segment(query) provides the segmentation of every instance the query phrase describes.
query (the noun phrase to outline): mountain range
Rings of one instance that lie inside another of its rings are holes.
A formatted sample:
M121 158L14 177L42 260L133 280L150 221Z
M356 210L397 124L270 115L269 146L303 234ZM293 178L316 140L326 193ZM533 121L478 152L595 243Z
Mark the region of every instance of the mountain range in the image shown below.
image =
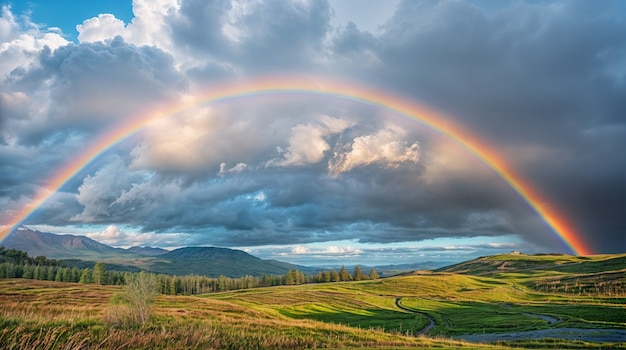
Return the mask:
M152 272L179 275L197 274L212 277L223 275L229 277L272 275L281 275L296 269L311 275L323 269L339 269L339 266L318 267L302 266L274 260L264 260L240 250L215 247L185 247L170 251L161 248L147 247L115 248L83 236L67 234L63 235L43 232L22 226L13 230L0 244L6 247L25 251L32 257L41 256L62 261L65 266L72 265L81 268L91 266L98 261L104 262L108 269L123 271L136 271L140 269ZM399 265L367 266L361 265L362 270L367 272L372 268L376 269L380 275L385 276L416 270L432 269L452 264L452 262L441 261L435 262L430 261ZM345 267L351 269L353 265Z
M103 261L110 268L122 270L135 270L139 268L152 272L179 275L197 274L212 277L218 277L222 275L229 277L240 277L246 275L260 276L264 274L271 275L277 275L286 274L290 269L294 270L298 269L306 273L312 272L312 268L271 260L264 260L239 250L214 247L185 247L170 251L158 248L148 247L115 248L99 242L85 236L69 235L60 235L38 231L27 227L21 226L11 232L2 242L3 247L25 251L31 256L45 256L52 259L63 260L66 266L68 262L80 267L88 266L87 262Z

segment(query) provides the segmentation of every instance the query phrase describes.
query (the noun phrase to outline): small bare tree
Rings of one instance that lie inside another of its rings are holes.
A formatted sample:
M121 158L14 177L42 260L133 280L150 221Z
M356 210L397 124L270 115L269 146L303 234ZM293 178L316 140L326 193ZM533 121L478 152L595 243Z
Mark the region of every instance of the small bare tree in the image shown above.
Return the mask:
M155 275L143 271L136 274L129 274L125 276L125 286L123 292L113 296L112 302L112 306L104 316L109 322L121 325L130 324L138 324L143 325L149 320L152 310L153 303L159 292L157 280Z
M143 271L139 273L131 275L126 279L125 296L130 305L136 319L141 324L145 324L149 319L154 301L159 292L156 276Z

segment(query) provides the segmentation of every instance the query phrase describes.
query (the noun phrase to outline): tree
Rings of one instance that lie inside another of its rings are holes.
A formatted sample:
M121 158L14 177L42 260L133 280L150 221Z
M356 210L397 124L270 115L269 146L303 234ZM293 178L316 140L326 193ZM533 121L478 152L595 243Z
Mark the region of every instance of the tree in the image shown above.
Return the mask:
M330 282L331 280L331 273L329 271L325 270L321 272L321 282Z
M359 281L365 279L365 277L363 274L361 269L359 265L356 265L354 271L354 279L355 281Z
M330 281L332 282L336 282L340 281L340 277L338 271L337 273L336 269L333 269L330 274Z
M35 267L29 264L26 264L24 267L23 278L28 279L33 279L34 277L34 273Z
M369 275L370 279L376 279L380 278L380 276L375 269L371 269Z
M352 276L350 274L346 269L345 266L342 266L339 273L341 282L342 281L348 281L352 280Z
M70 282L79 282L81 274L81 273L77 267L75 266L71 269L70 278ZM35 278L37 278L36 276Z
M156 276L143 271L136 274L129 274L126 278L126 285L124 289L123 297L128 303L130 307L132 318L137 322L143 325L148 321L152 310L152 306L156 297L158 294L158 286Z
M295 273L293 270L289 269L289 270L285 276L285 285L292 285L296 284L296 280Z
M98 262L94 265L93 272L93 283L101 285L106 284L106 269L103 263L102 262Z
M63 280L63 269L61 268L57 268L55 277L55 281L58 282L62 282Z
M80 275L80 277L78 282L81 283L93 283L92 273L90 269L86 268L84 269L83 269Z

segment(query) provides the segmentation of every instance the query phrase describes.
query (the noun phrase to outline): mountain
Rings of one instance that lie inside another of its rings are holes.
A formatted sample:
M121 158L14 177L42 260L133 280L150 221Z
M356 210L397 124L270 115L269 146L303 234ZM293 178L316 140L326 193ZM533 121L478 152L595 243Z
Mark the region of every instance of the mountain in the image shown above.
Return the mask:
M3 245L8 248L13 248L25 251L32 256L37 256L42 255L54 259L84 259L89 260L93 259L98 260L115 258L128 255L136 256L136 254L120 248L114 248L96 241L84 236L68 235L60 235L33 230L27 227L21 226L9 234L1 243Z
M225 248L211 247L184 247L159 256L157 260L150 266L150 270L155 272L171 274L188 274L192 273L212 277L218 277L222 275L229 277L239 277L245 275L259 276L264 274L271 275L277 275L287 273L289 269L308 269L305 267L299 266L273 260L264 260L242 251Z
M143 247L138 246L134 246L132 247L127 249L127 251L141 255L146 256L157 256L165 254L169 252L169 251L164 249L152 247L145 246Z
M52 259L69 261L76 266L92 266L97 261L113 264L121 271L125 265L130 271L139 268L153 272L180 275L186 275L195 274L216 277L223 275L229 277L239 277L247 275L259 276L264 274L271 275L281 275L286 273L290 270L298 269L306 273L311 273L317 269L271 260L264 260L239 250L213 247L189 247L168 251L160 248L144 247L133 247L126 249L111 247L84 236L68 235L60 235L38 231L23 226L18 228L8 235L1 244L8 248L13 248L27 252L31 256L37 256L42 255Z

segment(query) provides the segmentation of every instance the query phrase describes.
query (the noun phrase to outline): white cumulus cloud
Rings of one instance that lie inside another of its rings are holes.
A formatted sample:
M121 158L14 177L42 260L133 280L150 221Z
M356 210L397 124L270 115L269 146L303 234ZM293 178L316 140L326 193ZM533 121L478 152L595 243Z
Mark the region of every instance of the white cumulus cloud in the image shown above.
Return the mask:
M125 30L125 25L123 21L118 19L113 14L101 14L97 16L86 20L81 24L76 26L77 31L79 32L78 39L81 42L88 42L103 41L119 35L123 35Z
M386 167L394 168L405 162L418 163L420 156L420 148L418 142L410 144L405 140L406 136L406 132L399 127L390 125L374 134L355 137L349 151L345 152L338 151L334 154L333 158L328 167L330 174L335 175L349 171L360 166L372 164L380 164Z
M297 125L292 128L289 140L289 145L286 150L281 150L284 158L276 163L281 166L299 166L318 163L323 160L325 152L331 149L325 138L331 135L340 133L352 125L349 121L331 117L323 116L318 124L309 123Z
M186 235L174 233L162 233L158 234L150 232L146 233L128 232L114 225L110 225L104 229L105 230L84 234L88 237L104 244L116 247L128 248L134 246L167 247L165 248L177 247L189 237Z

